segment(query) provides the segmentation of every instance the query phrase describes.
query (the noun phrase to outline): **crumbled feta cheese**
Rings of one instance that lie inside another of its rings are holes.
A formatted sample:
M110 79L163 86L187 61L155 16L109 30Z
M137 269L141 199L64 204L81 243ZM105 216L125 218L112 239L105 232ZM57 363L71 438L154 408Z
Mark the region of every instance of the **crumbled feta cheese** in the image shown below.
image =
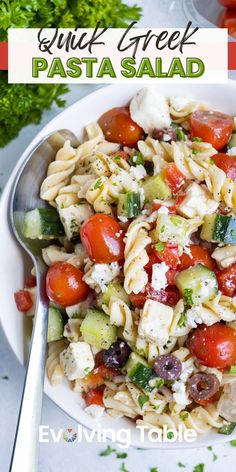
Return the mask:
M138 181L139 181L145 178L147 174L146 170L142 164L135 166L131 166L130 171L131 175Z
M142 127L145 132L148 133L152 132L154 128L160 128L169 127L171 123L168 106L167 100L162 94L158 94L155 88L150 87L141 89L132 99L130 105L130 113L133 120Z
M166 344L169 338L169 329L171 325L173 316L173 309L170 307L159 302L155 300L147 300L141 313L140 319L138 327L138 332L141 337L148 341L156 343L163 346Z
M166 216L169 212L168 208L165 206L161 206L157 211L158 214L166 214Z
M91 292L87 298L87 299L74 305L69 306L65 308L67 314L69 318L74 318L78 317L79 318L84 316L89 308L94 304L94 296Z
M160 263L157 263L152 265L152 278L151 285L153 289L158 291L158 290L166 288L168 284L167 282L166 273L168 272L169 268L164 262Z
M172 386L173 396L174 399L176 403L182 406L185 406L190 403L187 392L186 391L186 387L185 383L180 380L179 381L175 381Z
M76 319L69 319L67 323L64 327L63 336L67 338L70 342L75 342L79 341L80 333L80 326L82 322L82 319L74 318Z
M78 378L83 378L88 375L89 372L93 369L95 364L94 361L91 349L88 343L84 342L75 342L70 344L67 349L63 351L60 355L60 364L68 380L74 380Z
M186 311L185 316L186 314L186 326L190 328L196 328L198 323L199 324L202 323L201 312L201 306L193 306L193 307L187 310Z
M178 208L178 212L183 216L189 218L193 218L198 216L202 217L206 214L211 214L215 213L215 212L218 207L219 203L212 198L210 193L205 189L201 186L194 182L189 185L185 192L186 192L186 196Z
M120 268L118 262L114 262L110 264L96 264L92 267L91 272L89 276L89 280L88 281L86 277L86 281L88 284L90 280L90 286L94 289L97 285L103 293L104 292L106 291L106 285L119 275L120 271Z
M236 147L235 146L233 147L228 149L227 152L228 155L232 155L232 156L236 155Z
M118 218L121 222L125 223L128 222L128 218L124 216L118 216Z
M93 404L88 406L83 410L87 413L93 418L95 419L99 419L103 416L105 409L105 408L99 405Z
M171 140L171 138L168 134L164 133L163 135L163 139L162 137L163 141L167 142Z

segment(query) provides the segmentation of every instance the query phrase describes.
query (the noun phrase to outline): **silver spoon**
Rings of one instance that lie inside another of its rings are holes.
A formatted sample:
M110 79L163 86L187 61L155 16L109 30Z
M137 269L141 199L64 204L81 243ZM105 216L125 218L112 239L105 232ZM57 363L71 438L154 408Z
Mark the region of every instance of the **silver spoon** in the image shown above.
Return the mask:
M10 467L10 472L18 472L22 470L26 472L36 472L38 468L39 430L41 415L46 353L47 331L48 300L45 288L45 281L47 268L42 259L41 254L42 248L52 243L47 241L26 239L21 232L25 213L32 209L47 206L39 197L39 191L42 180L45 178L48 166L55 158L56 153L68 138L73 146L79 146L76 136L68 130L60 130L48 136L36 146L22 165L13 187L9 210L11 227L17 240L31 257L36 270L37 286L37 299L31 344L24 385L16 432Z

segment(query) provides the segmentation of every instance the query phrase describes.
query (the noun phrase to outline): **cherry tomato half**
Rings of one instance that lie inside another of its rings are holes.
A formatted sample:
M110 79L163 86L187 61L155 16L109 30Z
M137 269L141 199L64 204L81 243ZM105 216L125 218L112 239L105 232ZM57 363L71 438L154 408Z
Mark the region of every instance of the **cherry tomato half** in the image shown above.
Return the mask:
M228 34L234 37L236 37L236 1L233 6L235 7L233 8L226 9L221 12L217 22L217 25L221 28L227 28L228 30Z
M191 114L190 120L190 130L191 138L198 137L202 138L206 142L210 143L215 149L219 150L223 148L228 142L233 130L233 122L232 117L219 112L211 111L196 111Z
M18 310L24 313L28 311L33 305L33 301L30 292L27 290L21 290L17 292L14 295L15 302Z
M215 154L217 155L212 156L212 158L216 165L218 167L226 173L227 177L232 179L233 181L236 180L236 157L227 154L221 153Z
M221 4L226 7L236 7L236 0L218 0L220 4Z
M220 369L226 369L235 364L236 362L236 331L226 325L219 323L215 323L214 325L208 326L202 324L192 331L187 344L192 354L199 359L200 363L208 367L214 367Z
M66 262L55 262L49 269L47 273L46 280L46 291L49 299L63 306L70 306L80 302L84 300L87 296L89 291L89 287L82 279L84 274L76 267Z
M85 393L83 395L84 401L85 399L86 406L95 405L104 406L103 399L103 390L99 388L94 388L96 389L92 389Z
M26 288L32 288L36 286L36 277L32 275L29 275L25 277L24 286Z
M175 163L170 163L164 168L163 172L165 180L168 185L173 193L176 194L180 189L187 179L177 167Z
M215 266L214 260L211 257L210 253L208 249L202 246L196 245L191 245L189 248L189 254L183 253L180 260L180 264L178 268L181 271L186 269L197 264L202 264L209 268L210 270L214 270Z
M233 265L218 272L217 273L216 275L218 283L220 289L224 295L232 297L236 295L236 264L233 264Z
M155 300L160 302L161 303L173 306L175 306L178 301L179 301L180 297L179 291L178 290L176 286L170 286L165 289L160 289L162 290L157 291L152 288L150 283L148 283L145 289L145 292L137 294L132 293L129 295L132 305L138 308L142 308L144 305L146 300L149 299Z
M87 220L82 226L80 232L81 240L83 245L90 260L97 263L109 263L122 260L124 257L124 244L123 240L124 236L124 231L118 222L111 216L103 214L95 214Z
M178 250L178 246L173 244L165 243L163 243L163 247L161 244L161 247L157 250L154 246L153 250L155 255L157 259L157 261L161 261L166 263L171 269L176 269L180 261ZM158 244L157 247L159 247Z
M104 134L107 141L118 143L124 146L132 147L136 147L137 143L144 135L143 130L131 119L129 111L129 107L121 107L113 108L104 113L99 119L98 122L103 131Z

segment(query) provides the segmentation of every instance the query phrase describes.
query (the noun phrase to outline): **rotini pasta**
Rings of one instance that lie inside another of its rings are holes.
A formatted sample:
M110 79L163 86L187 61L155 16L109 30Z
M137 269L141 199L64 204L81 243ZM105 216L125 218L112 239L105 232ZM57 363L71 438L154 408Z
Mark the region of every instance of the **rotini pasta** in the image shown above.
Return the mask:
M40 191L41 198L54 206L47 215L47 209L35 209L27 213L24 224L25 237L46 239L47 243L42 250L42 259L48 267L47 292L50 296L49 316L47 374L52 384L59 383L64 377L71 382L74 391L80 393L87 405L99 403L112 418L129 417L139 426L162 429L164 425L175 430L191 428L199 434L205 434L212 428L228 427L230 422L236 422L236 351L235 347L236 325L236 188L233 152L228 145L229 138L236 126L231 117L216 113L218 127L215 133L214 113L198 100L175 97L155 97L146 90L134 97L131 108L132 126L119 127L116 133L109 134L109 124L90 123L85 129L85 140L75 150L67 140L49 167ZM33 317L34 309L35 280L31 278L23 292L28 310L23 310ZM107 140L116 135L117 144ZM198 123L204 122L204 134ZM151 111L147 103L154 103ZM228 157L224 158L222 148Z

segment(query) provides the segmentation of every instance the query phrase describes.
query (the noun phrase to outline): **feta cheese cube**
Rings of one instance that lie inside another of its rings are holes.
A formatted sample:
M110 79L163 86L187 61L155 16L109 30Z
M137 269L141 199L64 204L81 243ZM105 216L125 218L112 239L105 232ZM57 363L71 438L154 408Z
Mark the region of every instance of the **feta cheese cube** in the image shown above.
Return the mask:
M211 198L211 196L209 192L194 181L186 190L186 196L182 203L178 206L178 212L183 216L189 218L193 218L198 216L202 217L206 214L214 214L220 203Z
M131 118L147 133L151 133L154 128L160 128L169 127L171 123L169 112L168 104L166 99L163 95L158 93L155 88L150 87L141 89L132 99L130 105L130 110Z
M98 292L102 291L103 293L105 292L107 288L107 284L113 280L118 276L120 272L120 268L118 262L114 262L110 264L94 264L91 268L89 272L84 276L84 280L90 287L94 289Z
M71 205L66 208L58 208L60 218L64 227L67 238L70 239L75 236L79 234L80 227L82 226L83 222L87 220L94 213L90 205L86 203L81 203L83 204L79 204Z
M148 341L156 343L159 345L165 345L169 338L169 332L173 317L173 310L172 308L157 301L153 300L147 300L142 311L140 321L138 327L138 332L141 337Z
M160 263L157 263L152 265L152 278L151 285L153 289L158 291L158 290L166 288L168 284L167 282L166 273L168 272L169 268L164 262Z
M88 343L80 341L82 342L75 342L70 344L67 349L63 351L60 355L60 364L63 370L66 377L70 380L74 380L78 378L83 378L88 375L89 372L93 369L95 364L91 349Z
M105 408L99 405L93 404L88 406L83 410L87 413L93 418L95 419L99 419L103 416L105 409Z
M146 170L142 164L136 166L131 166L130 171L131 175L138 181L139 181L145 178L147 174Z

